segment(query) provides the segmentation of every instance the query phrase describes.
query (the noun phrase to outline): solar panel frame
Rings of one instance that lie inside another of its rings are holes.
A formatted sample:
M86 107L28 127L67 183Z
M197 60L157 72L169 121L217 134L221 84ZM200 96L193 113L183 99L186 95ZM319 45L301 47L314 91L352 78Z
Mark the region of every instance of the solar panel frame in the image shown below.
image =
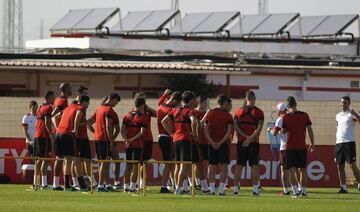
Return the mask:
M213 12L203 21L190 32L193 33L217 33L221 31L232 21L238 16L240 15L240 12L236 11L231 11L227 12Z
M268 14L263 14L261 15L244 15L241 19L242 31L240 28L240 22L236 23L229 31L230 31L230 35L235 36L241 36L249 34L258 26L266 20L270 15ZM250 22L251 19L256 21L254 21Z
M302 16L304 17L300 17L298 21L292 26L288 29L288 33L289 32L291 37L299 37L306 36L325 20L328 16ZM301 30L302 32L300 34L300 23L301 25Z
M250 35L272 35L281 34L289 25L290 24L296 20L300 15L299 13L284 13L282 14L270 14L270 16L262 23L258 26L252 31L251 31Z
M91 9L72 9L64 16L50 28L50 31L58 31L71 30L73 26L77 24L79 22L85 17L93 10Z
M351 14L347 15L331 15L326 18L322 23L311 31L307 36L310 37L331 36L335 36L339 35L348 27L359 18L359 15L355 14ZM340 18L344 18L341 21ZM333 21L336 20L337 22Z
M103 25L112 17L121 10L118 8L95 8L89 13L79 22L72 27L72 30L80 30L95 29L99 29Z

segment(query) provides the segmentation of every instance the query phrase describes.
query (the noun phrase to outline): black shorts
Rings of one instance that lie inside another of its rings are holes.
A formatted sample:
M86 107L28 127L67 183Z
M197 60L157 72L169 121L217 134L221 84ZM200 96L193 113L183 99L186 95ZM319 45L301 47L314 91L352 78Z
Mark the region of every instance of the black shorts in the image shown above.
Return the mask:
M199 145L197 144L192 144L192 153L191 157L193 162L196 163L200 162L200 157L199 153L200 155L199 149Z
M356 146L355 142L346 142L348 143L344 143L336 144L336 156L335 161L336 159L336 164L341 165L345 164L345 162L349 163L350 164L356 161Z
M175 141L174 147L175 157L176 161L192 161L192 145L191 141L177 141L176 143Z
M295 168L304 168L306 167L307 159L307 153L306 149L302 149L304 150L286 150L286 162L285 167L286 169Z
M286 150L280 150L279 155L279 164L283 166L286 164Z
M35 138L34 141L34 156L43 158L47 158L51 156L51 142L50 138Z
M77 151L77 157L79 157L85 159L91 159L91 153L90 142L88 138L84 138L86 139L76 139Z
M245 166L248 160L249 166L257 165L259 164L259 160L260 146L258 143L250 143L248 147L242 147L242 143L238 142L237 147L237 165L240 165Z
M207 144L199 144L200 155L200 159L203 161L204 160L209 160L209 145Z
M172 137L164 136L160 136L158 142L162 155L162 160L165 161L171 161L173 158L173 144L171 138Z
M142 148L127 148L126 151L126 160L136 160L141 162L142 160ZM134 163L129 163L132 164Z
M151 159L152 157L153 141L146 141L145 139L144 143L143 154L143 160L145 160L146 161Z
M55 137L55 152L56 156L61 158L65 156L76 156L77 149L75 139L73 135L67 134L56 134Z
M99 160L106 160L110 157L111 153L109 150L109 141L95 141L96 153L98 161Z
M224 164L229 164L229 145L225 143L224 143L219 147L220 148L215 150L211 145L208 146L209 152L209 164L213 165Z

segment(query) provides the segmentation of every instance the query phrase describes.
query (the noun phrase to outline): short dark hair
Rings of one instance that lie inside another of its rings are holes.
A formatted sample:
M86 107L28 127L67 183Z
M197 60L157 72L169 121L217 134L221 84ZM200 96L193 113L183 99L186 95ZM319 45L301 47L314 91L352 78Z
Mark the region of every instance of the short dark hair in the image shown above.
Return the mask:
M91 97L84 95L80 97L79 102L79 103L88 102L89 104L90 98Z
M82 85L80 85L77 91L78 93L83 94L85 90L86 92L88 90L88 88Z
M115 99L120 102L121 100L120 95L116 93L111 93L108 97L109 100L115 100Z
M189 102L197 96L194 95L196 94L191 91L184 91L182 95L182 98L184 102L184 103L188 104L186 103L191 103Z
M66 90L70 88L70 84L66 82L64 82L60 84L60 88L59 86L61 92L65 92Z
M176 91L172 93L171 98L173 100L178 101L176 102L181 102L182 98L182 96L180 92Z
M295 97L291 96L290 95L287 99L287 103L289 107L293 107L297 105L297 103Z
M29 102L29 108L33 107L34 106L39 104L34 100L33 100Z
M246 92L245 96L247 100L252 100L256 98L254 91L250 90L246 91Z
M208 100L208 98L204 96L200 95L197 97L197 98L200 103L202 103Z
M145 99L140 97L138 98L136 98L135 101L135 107L139 107L144 104L146 104Z
M348 96L344 96L340 99L347 100L350 102L351 102L350 97Z
M229 102L229 98L225 95L223 94L219 94L217 97L217 101L218 105L223 105L227 102Z
M50 97L50 96L54 96L56 94L52 91L47 91L46 93L45 91L44 98L46 99Z
M143 96L147 96L146 95L144 92L141 91L136 93L135 92L134 99L140 98L139 97ZM143 98L145 97L141 97Z

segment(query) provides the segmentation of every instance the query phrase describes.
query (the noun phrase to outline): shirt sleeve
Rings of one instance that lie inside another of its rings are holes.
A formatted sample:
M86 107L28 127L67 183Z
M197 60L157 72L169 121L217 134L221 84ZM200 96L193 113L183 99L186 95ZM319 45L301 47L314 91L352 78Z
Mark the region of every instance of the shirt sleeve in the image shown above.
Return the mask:
M227 120L228 124L229 124L233 125L233 121L232 117L230 113L227 113Z
M286 114L283 118L282 123L282 128L285 129L287 128L287 117Z
M279 131L282 127L283 125L283 120L280 116L276 121L274 127L275 125L275 129L276 127Z
M258 109L257 112L257 118L260 120L264 120L264 114L262 110Z
M27 126L28 125L28 121L27 117L29 116L26 115L24 116L23 116L22 120L21 124L22 122L22 126Z

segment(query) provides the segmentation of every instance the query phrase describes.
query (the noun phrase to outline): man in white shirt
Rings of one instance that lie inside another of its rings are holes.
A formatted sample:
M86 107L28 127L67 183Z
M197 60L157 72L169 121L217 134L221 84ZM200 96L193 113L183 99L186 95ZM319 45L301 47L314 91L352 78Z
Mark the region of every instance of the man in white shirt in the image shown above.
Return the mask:
M341 103L342 111L336 115L337 130L336 135L336 156L335 160L337 165L340 182L340 189L338 193L347 193L346 180L345 166L345 162L349 163L356 179L358 183L358 189L360 192L360 173L358 168L356 164L356 148L354 135L355 129L355 123L360 121L360 115L350 108L351 102L349 96L345 96L341 98Z
M279 116L275 123L275 124L273 128L268 128L268 131L272 133L271 134L275 136L279 135L280 141L280 152L279 159L281 174L281 180L283 188L282 193L281 191L280 195L290 195L289 188L289 178L288 171L285 167L286 149L287 135L282 132L282 128L283 116L286 114L287 106L285 103L279 102L274 108L278 116Z
M29 154L29 156L33 156L34 144L34 138L36 122L36 114L38 107L38 106L37 102L33 100L34 101L30 101L29 106L30 112L22 117L22 125L24 130L26 142L27 149Z

